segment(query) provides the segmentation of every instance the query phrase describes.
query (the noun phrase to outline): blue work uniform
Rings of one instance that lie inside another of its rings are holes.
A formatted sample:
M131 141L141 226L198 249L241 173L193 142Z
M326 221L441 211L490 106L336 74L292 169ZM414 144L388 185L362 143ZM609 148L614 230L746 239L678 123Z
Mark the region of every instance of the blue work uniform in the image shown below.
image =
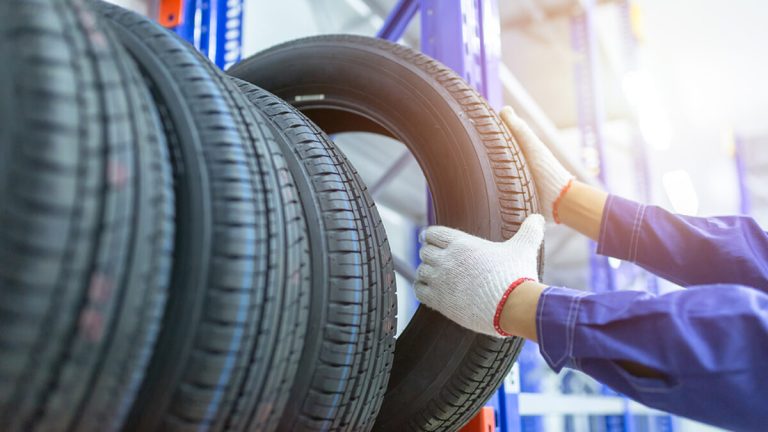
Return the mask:
M558 372L564 367L580 370L633 399L653 408L732 430L768 431L768 236L750 217L736 216L699 218L676 215L655 206L643 205L611 195L606 202L597 253L629 261L688 289L659 295L638 291L591 293L551 286L543 292L537 308L537 326L540 351L549 366ZM638 363L659 372L660 378L638 377L622 366L627 362Z

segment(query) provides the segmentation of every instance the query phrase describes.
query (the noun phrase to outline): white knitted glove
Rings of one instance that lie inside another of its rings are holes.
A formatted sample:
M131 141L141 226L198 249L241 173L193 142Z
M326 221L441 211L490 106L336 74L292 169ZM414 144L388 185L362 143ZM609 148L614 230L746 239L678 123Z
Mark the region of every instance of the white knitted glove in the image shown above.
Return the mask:
M424 234L424 243L420 251L421 263L414 286L417 298L423 303L464 327L479 333L495 336L510 336L499 327L499 318L507 298L515 287L526 280L538 280L538 254L543 237L545 220L541 215L535 214L528 217L514 236L503 242L494 242L482 239L457 230L441 226L428 227Z
M517 116L513 109L508 106L501 110L500 117L512 134L522 149L528 166L532 172L537 189L539 199L542 205L542 211L548 220L560 223L557 213L557 205L560 199L568 189L572 183L574 176L566 170L523 120Z

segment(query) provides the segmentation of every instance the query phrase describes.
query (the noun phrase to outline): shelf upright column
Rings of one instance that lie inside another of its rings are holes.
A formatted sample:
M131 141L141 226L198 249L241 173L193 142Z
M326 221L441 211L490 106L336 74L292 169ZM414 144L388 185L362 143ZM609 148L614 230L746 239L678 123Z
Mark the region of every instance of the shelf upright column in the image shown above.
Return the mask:
M207 57L210 55L211 49L211 27L216 25L214 24L215 10L215 4L216 0L197 0L198 13L196 15L196 29L199 30L199 34L195 38L195 46L201 53Z
M598 83L597 47L594 28L594 18L595 0L584 0L580 11L571 18L571 34L572 48L577 56L574 65L574 74L576 89L576 103L580 133L581 134L583 159L588 170L595 172L601 183L605 185L607 180L604 158L604 146L602 129L604 117L602 97ZM590 242L591 285L593 290L600 292L611 291L615 290L614 278L606 257L602 257L595 254L596 247L594 242Z
M227 69L241 59L242 33L242 22L243 0L172 0L172 2L181 1L181 18L173 31L192 45L222 69Z
M603 123L605 118L599 76L599 69L595 22L596 0L583 0L579 11L571 17L571 44L576 57L574 64L574 77L576 89L576 105L582 145L582 155L587 169L594 172L603 185L607 185L606 167L604 154ZM589 240L590 281L591 289L596 292L608 292L616 290L615 274L609 264L607 257L597 255L595 242ZM606 432L633 432L633 420L627 408L623 416L606 416L603 421ZM616 394L606 387L603 387L604 394ZM590 417L590 423L593 424L600 419Z
M215 26L214 37L211 42L215 47L215 51L209 53L209 58L220 68L225 70L238 62L241 58L243 15L243 0L214 0L216 4Z
M502 103L502 88L499 78L500 46L500 28L497 0L459 0L453 1L421 0L421 51L440 61L452 69L480 92L489 102L492 108L499 109Z
M196 23L199 15L199 4L201 0L182 0L181 15L180 23L172 30L182 38L193 45L197 48L199 45L199 31L195 30L197 29Z

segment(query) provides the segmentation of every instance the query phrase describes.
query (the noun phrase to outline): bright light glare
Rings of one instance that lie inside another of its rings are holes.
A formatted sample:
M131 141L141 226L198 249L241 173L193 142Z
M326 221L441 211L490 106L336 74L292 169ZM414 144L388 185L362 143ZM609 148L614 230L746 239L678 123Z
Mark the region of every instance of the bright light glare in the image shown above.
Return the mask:
M372 9L364 1L360 0L346 0L347 4L352 8L360 15L366 17L373 14Z
M647 73L640 71L626 73L623 79L622 86L628 100L635 108L641 133L646 141L654 148L660 150L665 150L669 148L671 143L671 129L668 114L656 89Z
M346 0L347 4L353 9L360 15L368 19L370 25L377 30L383 26L384 22L382 18L377 15L373 13L372 9L362 0Z
M669 171L663 175L662 182L666 193L674 209L678 213L688 215L696 215L698 211L699 201L690 176L687 171L681 170Z
M621 260L618 259L613 257L608 257L608 262L611 268L616 269L618 269L619 268L621 264Z

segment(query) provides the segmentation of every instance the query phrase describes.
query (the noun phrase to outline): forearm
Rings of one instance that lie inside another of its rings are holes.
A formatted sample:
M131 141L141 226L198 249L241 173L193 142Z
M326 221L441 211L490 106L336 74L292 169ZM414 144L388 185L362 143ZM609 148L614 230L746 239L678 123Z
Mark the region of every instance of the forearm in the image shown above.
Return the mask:
M768 236L753 219L743 216L708 217L695 217L673 214L656 206L644 205L615 196L611 196L599 189L574 181L558 202L555 210L560 222L598 242L598 253L633 262L662 277L683 286L723 283L747 285L768 292Z
M635 263L658 275L682 286L703 285L720 283L745 285L768 292L768 237L753 219L743 216L707 217L695 217L673 214L656 206L644 205L612 195L603 207L604 217L597 249L598 253Z
M529 281L521 284L509 295L503 307L499 321L501 328L509 334L522 337L535 342L538 340L536 329L536 313L537 307L541 294L548 286L534 281Z
M527 339L533 342L538 342L537 325L537 315L540 298L544 290L549 287L543 284L533 281L528 281L518 286L509 297L502 310L500 320L501 327L507 333ZM621 366L634 375L653 378L659 376L659 372L642 364L628 360L623 360Z
M561 198L556 204L556 212L559 222L575 230L596 241L598 241L600 233L601 222L603 218L603 212L608 195L607 193L599 189L574 180L568 189L564 193Z
M538 338L542 355L550 366L558 372L563 366L578 369L632 398L653 407L728 428L751 429L768 420L768 414L761 408L768 394L761 384L768 380L768 373L762 366L768 353L768 296L756 290L738 286L710 286L692 290L678 291L662 296L632 291L592 294L560 288L549 288L540 295L537 314ZM643 370L632 369L629 365L641 365Z

